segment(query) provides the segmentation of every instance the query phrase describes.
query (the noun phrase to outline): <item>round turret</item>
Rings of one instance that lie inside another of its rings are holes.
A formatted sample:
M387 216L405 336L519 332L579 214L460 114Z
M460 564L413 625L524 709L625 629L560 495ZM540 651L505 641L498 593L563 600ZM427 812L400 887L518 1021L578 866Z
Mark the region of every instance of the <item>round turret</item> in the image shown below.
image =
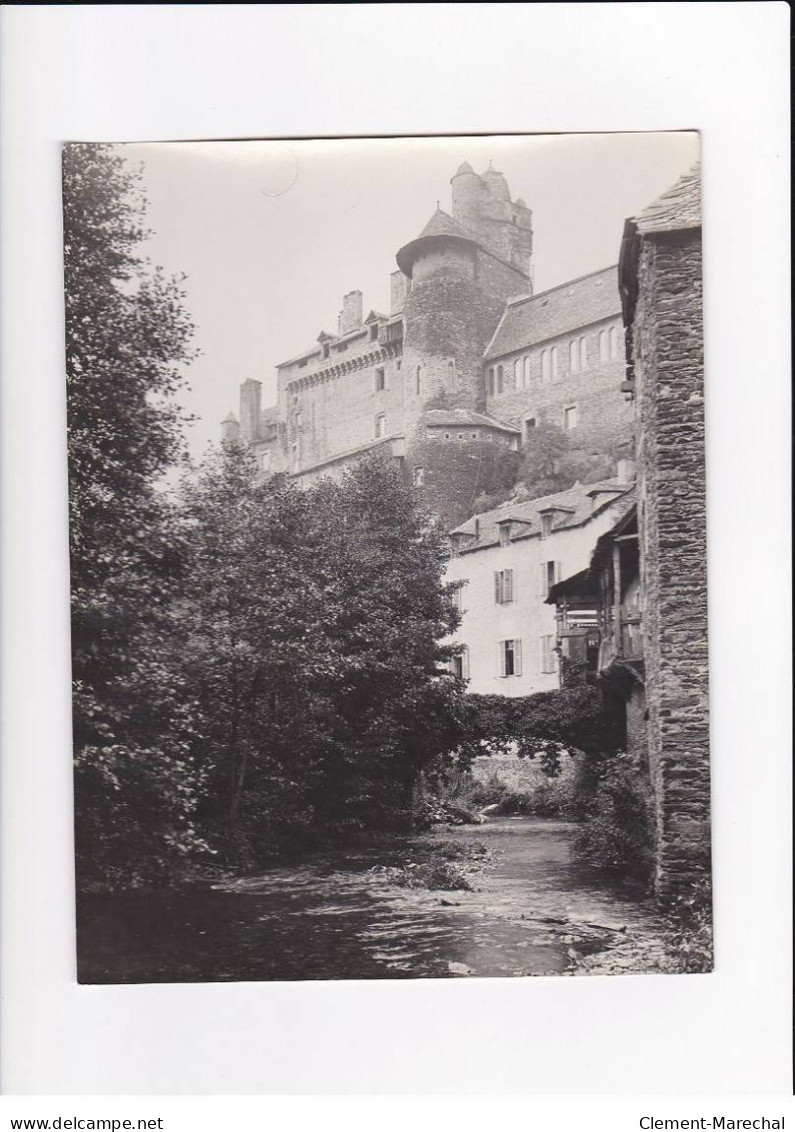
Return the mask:
M238 419L234 413L230 412L222 422L221 426L222 442L229 443L234 443L240 440L240 425Z

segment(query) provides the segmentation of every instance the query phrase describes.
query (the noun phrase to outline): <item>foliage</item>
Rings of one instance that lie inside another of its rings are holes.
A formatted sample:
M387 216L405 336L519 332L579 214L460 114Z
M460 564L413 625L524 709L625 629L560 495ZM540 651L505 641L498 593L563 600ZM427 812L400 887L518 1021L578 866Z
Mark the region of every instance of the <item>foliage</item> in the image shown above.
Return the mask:
M258 483L245 448L226 444L183 488L184 507L190 522L188 568L183 613L187 670L202 707L202 739L197 747L211 787L201 812L231 856L260 856L303 846L334 832L407 822L416 773L439 752L460 741L457 706L464 687L440 668L453 651L437 643L456 625L457 615L440 580L443 560L441 533L418 508L415 497L392 462L376 456L359 464L338 481L325 480L303 492L277 476Z
M670 970L683 973L693 973L709 971L713 965L712 885L708 875L688 885L686 890L676 896L667 913L668 931L667 945L668 959L667 965Z
M169 605L180 571L180 541L173 507L156 483L182 452L181 415L174 397L182 381L181 368L190 357L191 323L184 309L180 281L168 278L142 257L146 203L136 174L109 145L73 144L63 150L63 187L73 676L73 726L76 772L76 836L79 873L84 880L138 880L167 871L199 841L190 818L201 778L189 754L193 724L191 699L167 659L174 628Z
M610 748L610 730L598 691L585 683L573 683L560 689L524 697L509 698L496 695L469 695L459 708L461 731L465 738L450 762L466 768L474 758L487 754L515 754L519 757L538 758L542 769L552 778L560 774L561 759L580 751L596 760Z
M618 753L605 760L598 773L597 784L587 821L575 840L575 850L582 860L593 866L642 883L649 883L653 859L653 839L650 798L639 758L630 754Z
M520 501L534 499L568 489L576 482L589 483L615 475L616 454L611 452L586 454L572 447L569 433L555 424L542 420L531 432L521 452L507 452L497 449L495 466L479 486L479 493L473 505L473 513L482 513L495 508L509 499Z

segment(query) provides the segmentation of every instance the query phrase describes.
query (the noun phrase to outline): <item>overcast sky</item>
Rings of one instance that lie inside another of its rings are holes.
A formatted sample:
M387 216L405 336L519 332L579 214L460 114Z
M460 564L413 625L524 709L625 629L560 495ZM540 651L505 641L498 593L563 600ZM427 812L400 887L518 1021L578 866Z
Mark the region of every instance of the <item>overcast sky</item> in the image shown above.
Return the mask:
M191 451L196 454L219 437L219 423L230 409L238 410L238 384L251 376L263 382L263 406L275 400L275 364L311 346L322 328L334 333L344 292L362 289L365 309L389 310L389 278L398 248L418 234L438 204L450 212L450 178L465 159L480 173L490 162L506 175L513 199L521 196L533 212L535 292L616 262L624 219L638 212L667 188L699 158L697 133L671 133L260 142L256 141L132 144L121 147L128 160L142 163L149 200L149 226L155 231L146 252L169 272L186 272L187 302L197 329L196 343L203 353L189 369L190 389L182 399L199 420L191 427Z

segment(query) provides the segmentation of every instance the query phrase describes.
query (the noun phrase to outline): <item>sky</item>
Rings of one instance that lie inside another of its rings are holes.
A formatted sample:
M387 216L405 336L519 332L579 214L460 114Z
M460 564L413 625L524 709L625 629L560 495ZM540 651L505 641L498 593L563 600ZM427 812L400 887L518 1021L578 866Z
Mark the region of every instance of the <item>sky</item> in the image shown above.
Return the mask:
M533 274L535 292L617 262L624 220L652 202L699 158L697 132L664 133L266 141L223 141L129 144L119 147L127 160L141 165L149 202L146 253L169 273L185 274L186 305L197 328L194 343L202 353L187 369L189 386L180 399L197 419L189 431L189 446L194 457L219 438L221 421L231 409L237 412L239 383L252 377L263 382L263 407L276 401L276 364L312 346L322 328L334 334L344 292L362 290L365 310L389 311L389 281L398 248L418 235L438 205L450 212L450 179L464 160L481 173L490 163L506 175L513 199L521 197L533 212L534 241Z

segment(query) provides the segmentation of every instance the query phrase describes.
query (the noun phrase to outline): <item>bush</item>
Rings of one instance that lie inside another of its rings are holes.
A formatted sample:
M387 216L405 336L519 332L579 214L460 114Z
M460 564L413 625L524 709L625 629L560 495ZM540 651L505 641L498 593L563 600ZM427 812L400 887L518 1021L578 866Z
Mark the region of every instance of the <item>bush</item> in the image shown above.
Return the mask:
M581 860L593 866L645 884L649 883L653 861L653 831L649 792L643 768L638 757L620 753L608 759L601 768L586 823L575 839L574 848Z
M669 970L686 973L706 972L713 968L712 893L710 877L706 877L693 883L686 891L675 898L668 913L669 934L667 946Z

